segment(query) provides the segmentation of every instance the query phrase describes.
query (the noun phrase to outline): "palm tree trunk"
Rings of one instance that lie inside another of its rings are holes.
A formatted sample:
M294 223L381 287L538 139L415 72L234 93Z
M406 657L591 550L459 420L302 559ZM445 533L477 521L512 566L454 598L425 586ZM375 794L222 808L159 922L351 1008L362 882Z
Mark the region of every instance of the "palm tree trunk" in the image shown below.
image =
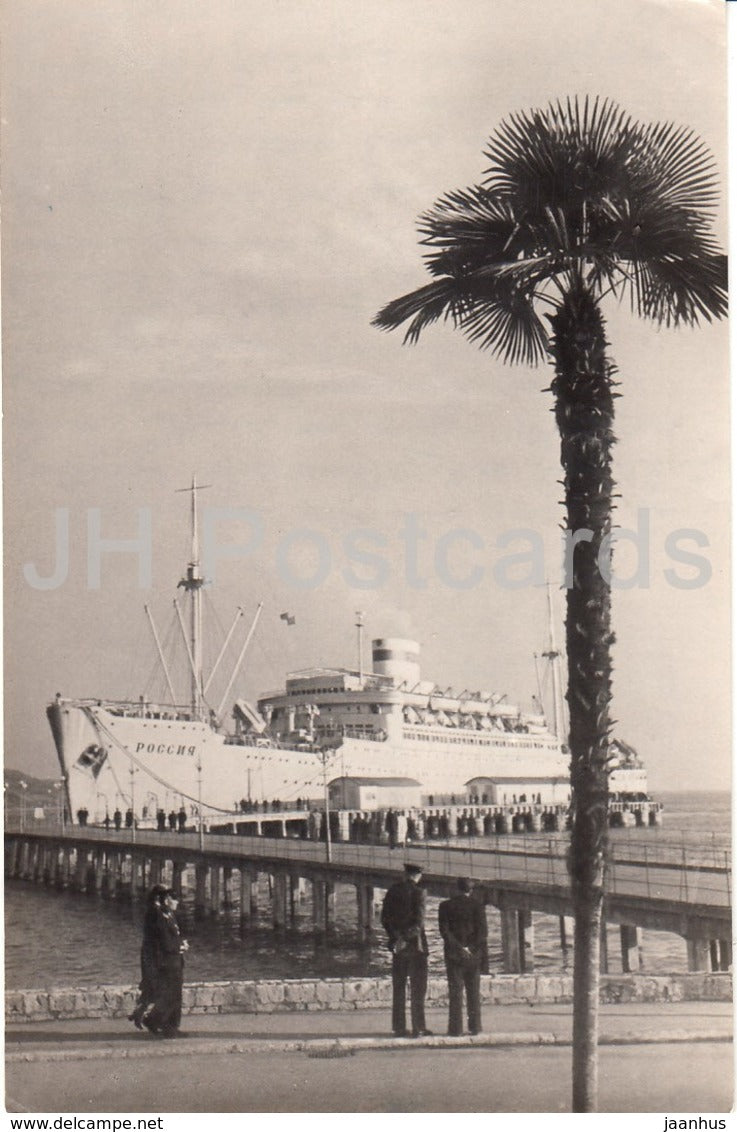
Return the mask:
M570 288L552 321L551 345L556 373L552 386L560 436L568 531L575 536L572 571L567 579L566 632L570 726L572 817L570 868L574 914L573 1112L596 1112L599 993L599 957L608 815L607 763L610 727L611 672L610 543L612 498L611 453L614 441L612 376L603 321L598 305L581 281Z

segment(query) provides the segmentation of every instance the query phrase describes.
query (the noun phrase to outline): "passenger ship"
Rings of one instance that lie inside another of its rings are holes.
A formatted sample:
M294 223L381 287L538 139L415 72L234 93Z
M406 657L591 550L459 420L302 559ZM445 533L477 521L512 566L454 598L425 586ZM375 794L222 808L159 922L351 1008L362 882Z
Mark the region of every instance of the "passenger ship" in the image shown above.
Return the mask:
M192 556L180 585L189 603L189 632L175 601L189 661L191 693L188 705L176 705L168 669L153 620L148 616L173 703L56 698L46 709L64 778L69 814L85 810L98 822L115 809L131 810L138 821L152 817L156 809L183 809L206 824L238 809L242 802L277 802L284 808L321 798L328 780L358 778L380 782L400 778L416 783L423 803L458 802L483 793L491 804L523 799L561 806L570 798L569 757L566 746L541 714L525 714L499 694L465 689L459 693L421 677L419 644L411 639L381 638L373 640L371 670L362 670L362 615L358 616L358 664L356 668L316 668L289 674L284 689L261 696L255 705L237 697L228 712L207 702L210 683L202 671L202 577L197 536L196 481L192 482ZM647 797L646 772L635 752L623 743L613 744L610 792ZM229 692L258 620L260 605L228 685ZM559 658L551 641L547 656L555 666Z

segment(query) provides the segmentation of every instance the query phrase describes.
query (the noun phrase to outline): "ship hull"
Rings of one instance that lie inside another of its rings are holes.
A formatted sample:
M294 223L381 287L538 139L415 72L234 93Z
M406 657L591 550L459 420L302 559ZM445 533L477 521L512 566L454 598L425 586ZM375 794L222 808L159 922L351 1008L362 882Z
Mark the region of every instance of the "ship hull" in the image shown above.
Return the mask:
M73 816L84 807L95 821L119 808L152 817L157 809L178 810L183 805L188 814L196 814L201 801L204 815L234 811L243 799L277 801L287 804L323 796L323 761L316 751L233 743L201 721L151 718L115 714L101 706L57 701L47 709ZM568 758L553 739L531 741L527 736L500 736L485 747L465 748L440 737L433 745L409 734L401 743L346 738L326 759L327 779L346 776L409 777L421 784L424 795L465 797L467 783L475 777L492 776L530 782L530 790L540 778L553 780L554 800L563 803L569 794Z

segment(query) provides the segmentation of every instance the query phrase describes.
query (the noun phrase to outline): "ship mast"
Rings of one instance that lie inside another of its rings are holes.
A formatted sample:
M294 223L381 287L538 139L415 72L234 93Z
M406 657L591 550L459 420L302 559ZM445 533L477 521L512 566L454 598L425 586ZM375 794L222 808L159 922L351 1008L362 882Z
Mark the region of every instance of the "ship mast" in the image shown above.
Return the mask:
M192 533L191 554L185 577L180 580L178 587L184 588L190 596L190 649L192 665L190 702L193 718L201 718L204 699L203 680L202 625L202 588L206 582L201 573L196 492L211 486L197 484L194 472L191 486L177 491L191 493L191 529Z
M363 687L363 680L364 676L363 669L363 619L364 615L362 611L356 611L356 620L355 624L357 631L358 672L360 686Z
M557 739L561 739L562 709L560 678L560 655L555 642L552 597L552 583L546 583L548 612L548 649L542 655L549 663L552 676L553 718L553 731Z

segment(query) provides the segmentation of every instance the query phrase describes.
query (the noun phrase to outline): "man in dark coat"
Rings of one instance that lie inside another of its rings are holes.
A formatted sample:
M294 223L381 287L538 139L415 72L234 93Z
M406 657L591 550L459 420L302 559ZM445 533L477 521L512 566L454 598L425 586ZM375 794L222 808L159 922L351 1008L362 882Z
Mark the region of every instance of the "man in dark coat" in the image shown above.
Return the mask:
M183 982L184 954L188 949L188 942L182 938L176 916L178 898L173 890L157 884L151 892L160 894L158 902L152 902L151 919L144 922L144 944L142 950L142 995L153 996L153 1005L146 1009L140 1020L151 1032L169 1039L178 1035L181 1019Z
M444 942L444 952L449 992L449 1013L448 1034L453 1037L462 1035L463 991L465 986L468 1024L471 1035L481 1031L480 986L480 972L486 949L487 933L486 915L483 905L471 895L472 882L465 878L459 878L457 882L458 892L439 906L439 929Z
M406 1019L406 984L408 977L410 983L411 1034L414 1038L431 1033L426 1027L424 1009L428 972L428 950L424 927L425 903L424 891L420 887L423 872L419 866L406 863L404 877L393 884L386 893L382 908L381 922L387 933L389 947L392 952L392 986L393 990L392 1027L395 1036L407 1036Z
M159 951L159 933L163 901L170 890L162 884L155 884L148 894L143 922L143 936L140 956L141 972L141 980L139 984L139 995L134 1009L129 1018L139 1030L143 1028L143 1019L145 1014L152 1009L156 998Z

